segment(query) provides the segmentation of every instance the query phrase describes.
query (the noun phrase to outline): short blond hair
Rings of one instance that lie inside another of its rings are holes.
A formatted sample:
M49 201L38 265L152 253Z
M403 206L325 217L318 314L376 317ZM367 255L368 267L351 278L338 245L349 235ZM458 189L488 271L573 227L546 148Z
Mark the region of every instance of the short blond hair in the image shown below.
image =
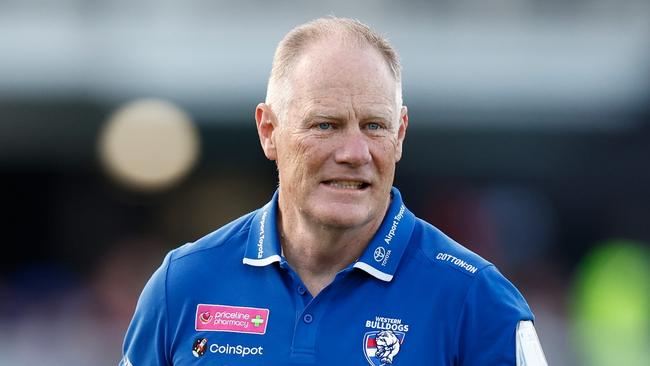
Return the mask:
M381 36L367 25L355 19L345 18L330 17L316 19L296 27L286 34L276 48L271 72L268 83L266 101L275 111L279 119L283 119L286 111L291 88L289 81L289 75L296 61L308 46L319 40L339 35L365 43L379 52L383 57L397 84L397 96L398 102L401 106L401 66L398 54L386 38Z

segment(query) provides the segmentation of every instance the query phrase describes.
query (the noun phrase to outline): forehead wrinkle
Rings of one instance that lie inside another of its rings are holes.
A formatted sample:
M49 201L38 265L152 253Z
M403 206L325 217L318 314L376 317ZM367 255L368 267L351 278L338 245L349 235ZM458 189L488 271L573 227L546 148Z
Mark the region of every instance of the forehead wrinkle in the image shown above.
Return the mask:
M377 101L373 98L367 98L370 100L364 100L365 95L361 95L357 98L353 97L353 101L352 106L356 109L356 113L362 118L388 116L392 116L394 112L393 108L394 102L391 98L384 96L378 95L374 95L371 97L379 96L382 101ZM362 99L357 103L355 99Z
M328 116L333 119L342 119L342 110L350 110L349 105L352 101L344 99L349 99L336 94L319 96L320 95L314 95L308 91L307 95L296 98L292 101L299 111L300 115L303 119L312 118L317 115Z
M301 120L308 120L317 117L334 120L365 120L378 118L384 120L393 120L394 111L392 102L388 102L390 98L382 96L377 100L375 95L366 97L366 95L347 96L335 95L336 96L316 97L308 97L296 98L294 101L299 110Z
M372 93L373 88L362 88L358 91L350 92L346 87L328 89L316 87L306 91L305 96L295 99L307 99L309 103L317 105L324 105L328 108L335 108L345 104L356 106L365 106L369 105L374 106L379 105L383 105L387 107L392 111L395 100L395 95L385 95L382 93Z

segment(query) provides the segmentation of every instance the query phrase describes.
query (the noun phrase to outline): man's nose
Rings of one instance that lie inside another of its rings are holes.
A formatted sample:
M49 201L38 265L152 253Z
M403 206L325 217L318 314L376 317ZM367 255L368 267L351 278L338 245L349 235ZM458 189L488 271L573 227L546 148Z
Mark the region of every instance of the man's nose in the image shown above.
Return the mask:
M335 153L335 159L337 163L346 164L353 166L361 166L370 162L372 158L370 153L368 137L363 134L363 132L358 129L351 129L346 131L340 136L340 140Z

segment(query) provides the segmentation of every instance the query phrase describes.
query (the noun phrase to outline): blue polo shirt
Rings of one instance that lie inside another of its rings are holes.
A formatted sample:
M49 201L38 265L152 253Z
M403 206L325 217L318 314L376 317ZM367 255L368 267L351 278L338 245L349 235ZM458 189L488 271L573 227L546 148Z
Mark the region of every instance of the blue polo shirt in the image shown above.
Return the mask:
M282 255L277 226L277 192L267 205L238 219L197 241L171 251L144 288L125 339L121 366L172 365L419 365L515 365L515 331L519 320L533 320L533 315L521 294L493 265L455 242L431 225L415 217L404 205L399 191L393 187L391 204L381 226L359 260L337 274L332 283L313 298Z

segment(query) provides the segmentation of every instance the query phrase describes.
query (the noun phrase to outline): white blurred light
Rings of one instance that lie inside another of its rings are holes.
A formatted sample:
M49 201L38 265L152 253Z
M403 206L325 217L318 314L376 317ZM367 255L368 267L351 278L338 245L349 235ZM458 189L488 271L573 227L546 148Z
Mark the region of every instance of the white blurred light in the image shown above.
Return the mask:
M176 106L166 101L154 99L143 99L131 102L120 108L107 120L99 139L99 151L101 162L110 176L123 185L133 189L145 191L159 191L170 187L179 182L190 170L198 159L200 141L198 131L186 113Z

